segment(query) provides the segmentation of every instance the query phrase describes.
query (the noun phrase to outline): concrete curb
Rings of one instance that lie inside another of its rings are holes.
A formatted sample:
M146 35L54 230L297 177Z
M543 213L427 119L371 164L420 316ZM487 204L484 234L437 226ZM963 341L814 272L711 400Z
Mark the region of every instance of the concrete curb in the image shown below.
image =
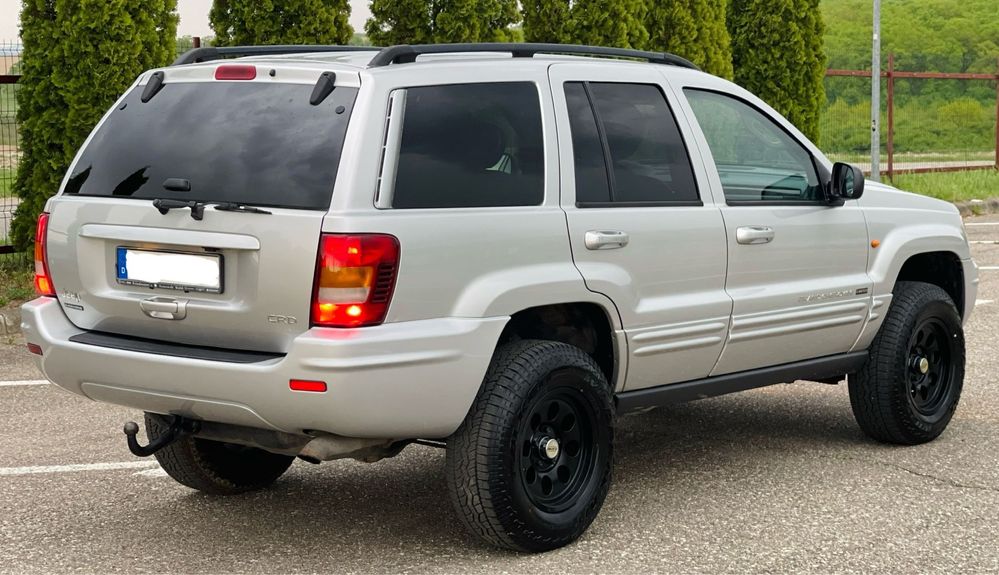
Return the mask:
M959 202L953 202L963 217L976 216L999 213L999 198L994 197L983 200L974 200Z
M0 335L9 336L17 335L21 333L21 316L19 308L12 308L10 309L0 310Z

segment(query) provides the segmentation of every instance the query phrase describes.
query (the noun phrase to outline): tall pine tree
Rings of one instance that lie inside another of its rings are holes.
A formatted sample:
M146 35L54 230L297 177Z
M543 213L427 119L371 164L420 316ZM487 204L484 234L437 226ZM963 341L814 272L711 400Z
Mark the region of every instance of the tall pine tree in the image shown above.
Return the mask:
M353 29L349 23L350 7L349 0L215 0L209 15L211 25L216 35L215 44L219 46L291 44L347 44L353 36Z
M20 249L27 249L33 240L35 221L48 198L56 192L77 150L104 113L144 70L168 64L175 57L176 25L176 0L120 0L112 3L105 0L24 0L21 14L22 76L19 82L17 118L23 153L13 191L21 200L11 226L12 242Z
M818 140L820 111L825 99L823 80L826 60L822 45L823 23L817 0L733 0L728 21L732 42L734 77L736 82L756 94L785 116L808 137L814 141Z
M511 41L513 37L511 26L520 19L516 0L372 0L370 6L371 15L364 28L375 45L434 43L481 42Z
M523 29L526 42L563 43L570 41L571 33L569 28L570 20L570 0L522 0Z
M571 10L571 37L573 42L581 44L626 48L643 49L647 46L649 35L645 25L647 8L644 0L575 0Z
M646 23L650 38L648 44L649 49L670 52L690 60L709 73L730 79L733 75L732 56L730 37L726 24L727 0L650 0Z

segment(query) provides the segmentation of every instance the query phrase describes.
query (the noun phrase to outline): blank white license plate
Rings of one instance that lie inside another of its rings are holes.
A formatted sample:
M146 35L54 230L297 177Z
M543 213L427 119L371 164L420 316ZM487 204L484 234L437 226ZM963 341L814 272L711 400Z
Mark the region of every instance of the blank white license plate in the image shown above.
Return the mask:
M116 277L119 284L207 293L223 293L222 254L196 254L145 250L117 247Z

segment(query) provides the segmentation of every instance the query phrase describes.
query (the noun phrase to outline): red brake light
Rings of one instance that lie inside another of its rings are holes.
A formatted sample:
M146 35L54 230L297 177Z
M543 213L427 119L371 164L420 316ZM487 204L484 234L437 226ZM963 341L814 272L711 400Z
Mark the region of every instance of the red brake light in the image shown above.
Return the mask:
M56 296L55 290L48 271L47 256L47 233L49 213L41 213L37 221L34 249L34 284L36 292L40 295L45 296Z
M312 305L311 322L313 326L332 327L356 327L378 325L384 321L394 287L399 259L399 242L394 236L374 234L349 235L337 234L325 234L321 236Z
M215 80L252 80L256 78L257 70L255 66L251 65L222 65L215 69Z

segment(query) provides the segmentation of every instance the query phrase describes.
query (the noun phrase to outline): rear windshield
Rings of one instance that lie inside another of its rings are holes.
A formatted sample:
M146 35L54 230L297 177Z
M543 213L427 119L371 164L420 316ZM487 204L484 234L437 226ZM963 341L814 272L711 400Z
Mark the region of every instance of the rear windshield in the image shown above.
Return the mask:
M142 86L132 91L111 115L85 149L65 189L66 194L145 199L166 198L309 209L328 209L347 127L357 88L338 87L319 106L310 105L311 85L267 84L252 82L167 83L148 103L141 103Z

